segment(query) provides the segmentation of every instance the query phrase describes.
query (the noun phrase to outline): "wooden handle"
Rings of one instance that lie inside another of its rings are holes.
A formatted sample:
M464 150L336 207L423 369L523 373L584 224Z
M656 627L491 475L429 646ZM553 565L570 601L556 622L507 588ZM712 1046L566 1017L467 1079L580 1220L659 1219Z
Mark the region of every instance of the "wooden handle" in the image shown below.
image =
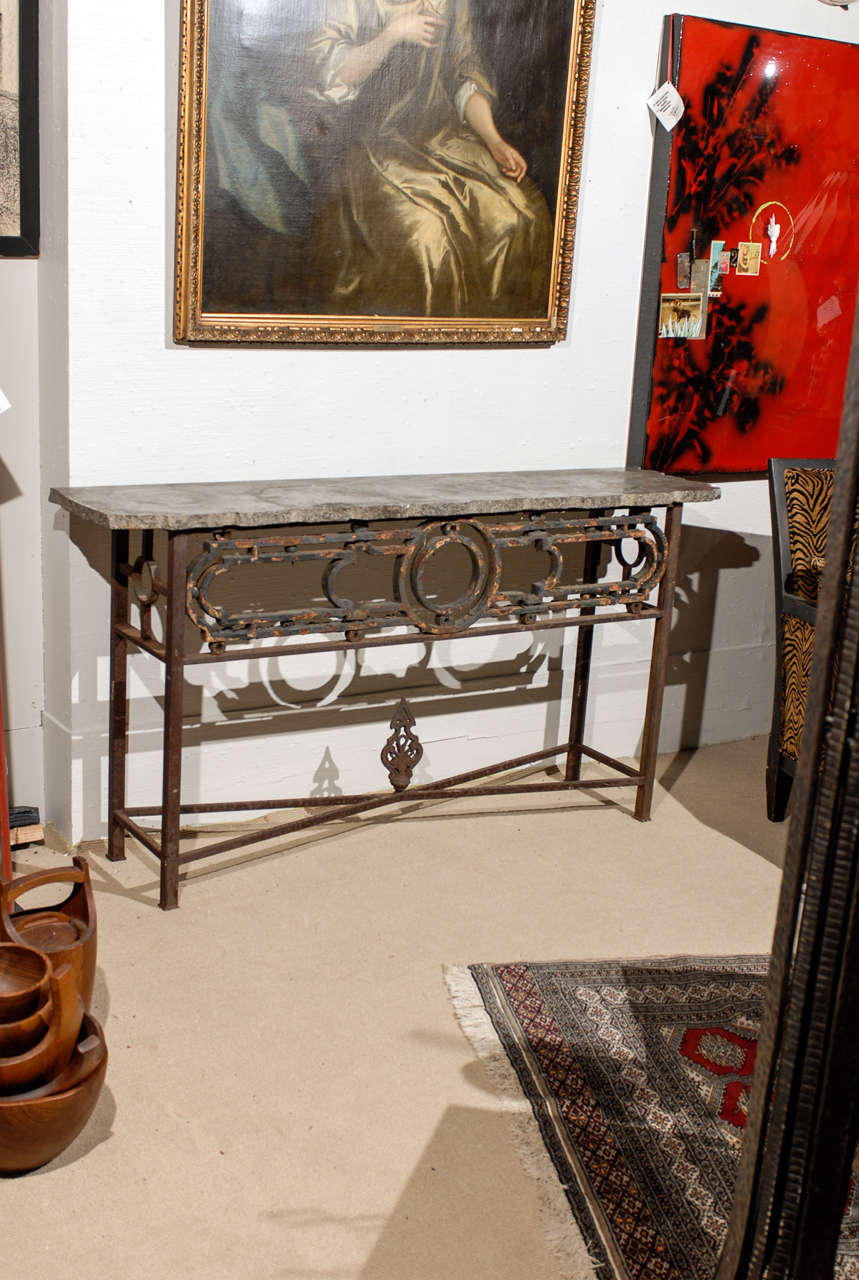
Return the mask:
M86 879L86 869L77 867L34 872L7 883L0 883L0 901L5 912L8 904L15 901L19 896L34 889L56 883L84 883Z
M52 1025L55 1029L54 1051L43 1073L50 1078L67 1064L72 1053L81 1027L84 1012L83 1003L79 995L74 969L66 962L58 968L51 978L51 989L53 1004Z

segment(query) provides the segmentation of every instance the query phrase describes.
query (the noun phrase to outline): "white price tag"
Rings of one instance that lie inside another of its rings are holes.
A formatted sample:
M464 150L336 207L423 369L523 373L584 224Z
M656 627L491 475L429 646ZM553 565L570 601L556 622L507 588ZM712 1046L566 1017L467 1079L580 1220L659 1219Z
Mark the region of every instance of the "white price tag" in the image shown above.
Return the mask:
M685 106L683 101L674 85L667 81L650 95L647 101L647 105L663 126L669 131L674 128L684 114Z
M10 402L1 389L0 390L0 413L2 413L9 409L11 406Z

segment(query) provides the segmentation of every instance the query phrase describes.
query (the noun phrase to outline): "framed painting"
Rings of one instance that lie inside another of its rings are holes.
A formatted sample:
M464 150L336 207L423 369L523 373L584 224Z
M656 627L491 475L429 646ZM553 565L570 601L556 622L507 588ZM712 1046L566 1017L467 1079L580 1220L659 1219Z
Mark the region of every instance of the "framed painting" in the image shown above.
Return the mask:
M175 339L189 343L548 344L563 338L566 328L595 0L183 0L178 160Z
M38 177L38 0L0 0L0 256L34 256L38 254L39 226Z
M859 274L859 241L852 230L859 201L859 159L853 122L859 119L859 45L676 15L665 20L661 77L673 80L686 109L672 133L656 125L632 404L629 463L669 472L719 474L764 472L769 457L831 457L836 453ZM676 317L687 315L695 320L684 331Z

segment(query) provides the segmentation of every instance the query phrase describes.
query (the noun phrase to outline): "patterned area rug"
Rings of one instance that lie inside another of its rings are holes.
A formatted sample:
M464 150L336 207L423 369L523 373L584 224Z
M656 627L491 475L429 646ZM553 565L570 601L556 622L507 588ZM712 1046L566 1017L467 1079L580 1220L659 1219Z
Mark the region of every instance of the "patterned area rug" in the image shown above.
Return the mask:
M518 1111L516 1145L541 1184L551 1240L569 1280L712 1280L727 1225L745 1125L764 997L766 957L734 957L493 965L448 970L446 975L459 1019L509 1109ZM836 1274L838 1280L859 1278L859 1204L851 1183Z

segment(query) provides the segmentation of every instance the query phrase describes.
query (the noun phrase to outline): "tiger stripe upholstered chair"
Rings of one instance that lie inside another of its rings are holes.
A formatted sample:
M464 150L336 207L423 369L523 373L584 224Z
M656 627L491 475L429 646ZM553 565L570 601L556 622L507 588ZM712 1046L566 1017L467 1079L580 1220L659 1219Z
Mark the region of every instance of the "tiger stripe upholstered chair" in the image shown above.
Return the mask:
M772 723L766 774L767 814L772 821L784 820L798 758L807 702L813 652L817 602L825 556L827 532L833 495L834 464L831 459L771 459L768 468L773 535L776 615L776 665Z

